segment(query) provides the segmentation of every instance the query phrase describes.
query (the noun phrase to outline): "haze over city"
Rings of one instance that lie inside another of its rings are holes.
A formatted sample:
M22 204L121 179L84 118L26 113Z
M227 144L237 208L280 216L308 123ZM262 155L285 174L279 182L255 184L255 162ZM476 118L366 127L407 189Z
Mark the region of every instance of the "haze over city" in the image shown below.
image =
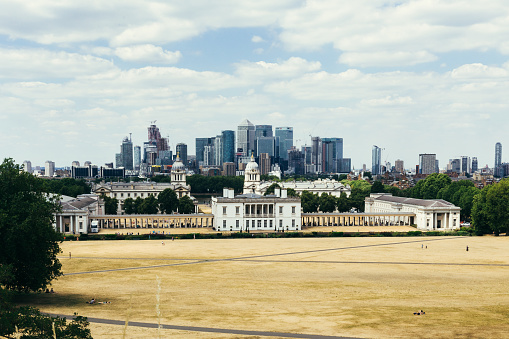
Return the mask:
M1 157L13 157L19 164L28 159L37 166L50 159L58 166L69 166L73 160L89 160L98 165L113 161L123 138L132 133L133 143L138 145L147 139L147 126L155 120L174 151L178 142L187 143L190 154L194 154L195 138L215 136L223 130L236 130L239 123L246 118L255 124L294 127L294 145L310 144L310 136L344 138L344 157L352 158L352 167L370 166L372 144L385 148L383 160L403 159L407 168L417 165L419 153L436 153L442 169L450 159L463 156L478 157L479 167L494 166L494 143L508 144L506 131L509 85L509 4L502 1L479 2L465 1L305 1L210 2L196 1L168 4L151 1L64 3L43 0L36 3L27 1L3 2L0 17L0 97L3 108L0 113Z

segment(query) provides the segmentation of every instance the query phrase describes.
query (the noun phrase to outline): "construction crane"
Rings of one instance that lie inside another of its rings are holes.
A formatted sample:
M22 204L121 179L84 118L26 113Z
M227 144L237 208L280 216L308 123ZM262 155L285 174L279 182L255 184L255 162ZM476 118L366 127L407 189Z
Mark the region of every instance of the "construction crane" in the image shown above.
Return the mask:
M156 120L152 121L151 120L151 125L156 125L154 124L158 121Z

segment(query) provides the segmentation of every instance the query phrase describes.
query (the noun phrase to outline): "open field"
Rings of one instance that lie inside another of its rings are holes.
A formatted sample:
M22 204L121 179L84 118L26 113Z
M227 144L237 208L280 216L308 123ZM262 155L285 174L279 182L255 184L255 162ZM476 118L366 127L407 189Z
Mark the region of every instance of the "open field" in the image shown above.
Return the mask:
M64 242L62 260L64 275L52 284L57 294L37 294L24 300L46 312L71 315L75 312L89 317L198 327L370 338L449 338L453 337L490 338L509 337L509 293L506 288L509 275L509 237L371 237L367 238L329 238L182 240L166 241L164 246L160 240ZM127 327L125 338L154 338L171 336L178 338L260 338L265 337L191 330L153 329ZM91 323L94 338L123 338L124 326ZM100 301L112 301L105 305L89 305L84 302L93 297ZM426 315L417 316L412 313L422 308Z

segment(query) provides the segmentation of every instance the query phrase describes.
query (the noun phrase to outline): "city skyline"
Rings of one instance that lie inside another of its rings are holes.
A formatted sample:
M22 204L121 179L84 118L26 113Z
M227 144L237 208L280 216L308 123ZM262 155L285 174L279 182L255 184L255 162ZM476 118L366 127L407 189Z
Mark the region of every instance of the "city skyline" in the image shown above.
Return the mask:
M509 33L509 4L502 1L484 3L453 0L446 3L431 1L342 2L338 1L222 2L169 4L148 1L143 3L129 0L104 6L100 3L56 3L42 0L35 6L30 1L4 2L0 25L0 98L3 104L0 120L1 157L13 157L18 164L30 159L33 166L42 166L49 158L59 167L89 160L99 165L114 162L123 138L132 133L133 144L142 146L149 123L155 120L174 152L178 143L188 144L188 154L195 154L195 138L216 135L223 130L234 130L243 119L276 127L292 126L295 146L311 145L311 136L344 139L344 158L351 158L353 168L371 167L372 144L383 148L382 163L402 159L408 169L419 163L419 154L436 154L442 169L451 160L462 156L477 157L479 167L494 167L494 143L507 144L505 129L509 104L504 98L509 89L509 46L505 39ZM509 157L503 153L501 161L507 162Z

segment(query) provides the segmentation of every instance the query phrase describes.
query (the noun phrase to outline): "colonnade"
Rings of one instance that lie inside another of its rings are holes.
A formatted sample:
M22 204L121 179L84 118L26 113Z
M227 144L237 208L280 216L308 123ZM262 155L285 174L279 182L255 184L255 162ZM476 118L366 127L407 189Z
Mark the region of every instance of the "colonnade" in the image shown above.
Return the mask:
M244 217L247 218L258 218L262 217L273 218L275 213L274 212L274 204L245 204L245 212Z
M213 227L213 214L192 214L190 215L145 215L110 215L100 216L94 215L90 216L90 220L98 220L100 229L124 229L147 228L192 228Z
M323 226L387 226L410 225L414 223L415 214L411 213L332 213L302 213L302 227Z

